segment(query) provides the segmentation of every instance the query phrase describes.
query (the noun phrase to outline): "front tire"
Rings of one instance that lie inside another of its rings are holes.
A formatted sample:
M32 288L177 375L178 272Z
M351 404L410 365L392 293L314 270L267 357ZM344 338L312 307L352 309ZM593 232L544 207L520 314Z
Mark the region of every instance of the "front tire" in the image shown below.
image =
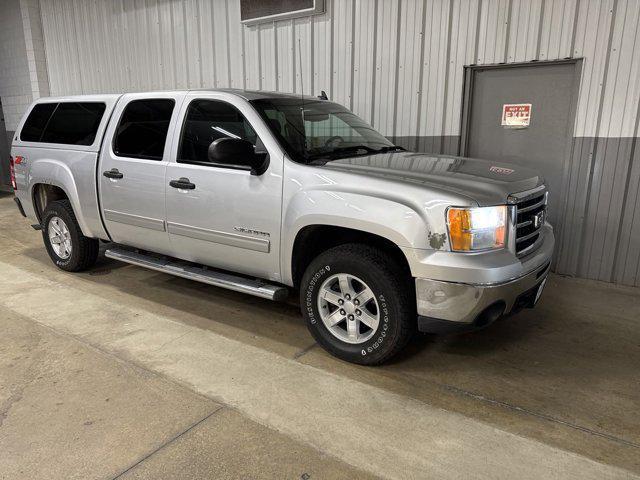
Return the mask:
M53 262L62 270L73 272L85 270L94 265L98 256L99 246L98 240L90 238L84 236L78 224L69 200L58 200L48 204L42 217L42 231L44 243L48 253Z
M386 362L406 346L414 331L416 323L414 294L411 279L384 251L362 244L344 244L325 251L312 261L302 278L300 293L300 302L303 316L312 335L323 348L338 358L354 363L366 365L376 365Z

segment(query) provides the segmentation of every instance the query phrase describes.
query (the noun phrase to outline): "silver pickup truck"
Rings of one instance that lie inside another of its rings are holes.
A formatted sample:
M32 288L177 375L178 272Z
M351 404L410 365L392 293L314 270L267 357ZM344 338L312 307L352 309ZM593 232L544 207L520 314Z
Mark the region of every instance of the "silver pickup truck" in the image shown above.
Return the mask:
M238 90L201 90L43 98L34 103L19 124L11 149L11 170L17 207L42 233L47 252L58 267L71 272L90 268L97 259L100 241L108 242L106 257L273 300L285 299L290 287L299 291L301 312L315 341L341 359L368 365L383 363L403 348L416 330L434 333L475 329L487 325L501 316L535 304L543 290L554 247L553 229L545 220L547 193L542 177L525 168L480 160L406 152L344 107L320 98Z

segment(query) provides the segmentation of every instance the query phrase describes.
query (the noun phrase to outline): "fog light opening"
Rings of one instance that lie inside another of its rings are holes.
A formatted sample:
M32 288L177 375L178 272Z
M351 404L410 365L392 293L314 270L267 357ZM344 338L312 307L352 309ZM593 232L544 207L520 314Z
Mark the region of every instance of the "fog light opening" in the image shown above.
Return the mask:
M486 308L478 315L474 321L475 327L479 328L483 328L489 325L502 316L505 310L506 306L505 302L501 301L498 301Z

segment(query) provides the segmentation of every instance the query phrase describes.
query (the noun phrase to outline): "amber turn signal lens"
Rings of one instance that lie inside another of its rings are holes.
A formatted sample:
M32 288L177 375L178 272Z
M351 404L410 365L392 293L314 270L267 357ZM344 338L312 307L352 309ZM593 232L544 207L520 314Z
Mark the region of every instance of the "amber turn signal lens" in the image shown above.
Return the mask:
M448 221L451 247L453 250L460 251L467 251L471 250L470 218L470 214L469 210L463 209L452 209L454 208L448 210Z

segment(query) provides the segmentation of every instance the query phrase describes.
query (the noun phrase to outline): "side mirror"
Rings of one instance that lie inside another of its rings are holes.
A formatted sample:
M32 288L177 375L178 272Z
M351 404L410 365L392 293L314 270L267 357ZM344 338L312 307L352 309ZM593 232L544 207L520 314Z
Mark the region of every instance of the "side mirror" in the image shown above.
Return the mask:
M208 159L211 163L248 170L250 170L252 175L260 175L264 173L268 166L268 156L266 153L256 154L253 144L245 140L226 137L218 139L211 143L208 149Z

